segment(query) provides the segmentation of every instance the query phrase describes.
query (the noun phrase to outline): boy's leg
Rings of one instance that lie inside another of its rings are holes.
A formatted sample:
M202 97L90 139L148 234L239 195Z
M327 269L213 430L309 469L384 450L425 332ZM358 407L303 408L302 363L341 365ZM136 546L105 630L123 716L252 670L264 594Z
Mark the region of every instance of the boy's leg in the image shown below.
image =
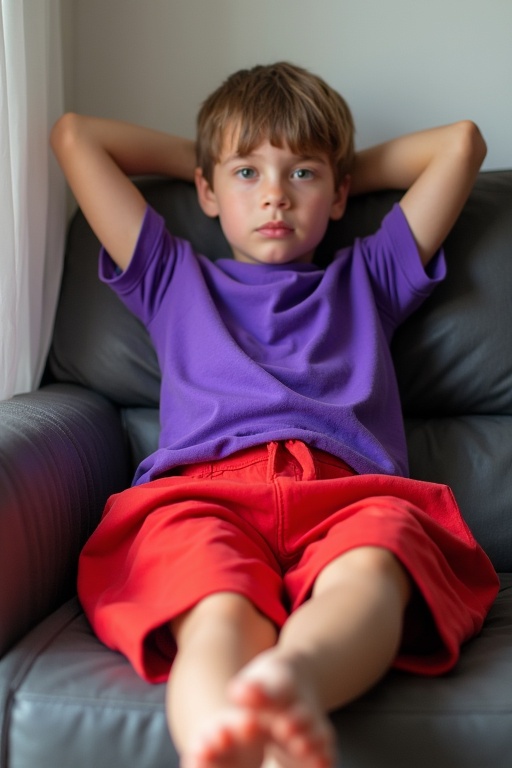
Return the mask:
M242 710L250 710L261 724L267 741L266 758L273 764L324 768L334 765L333 734L326 713L349 702L366 691L386 673L397 653L401 637L404 611L410 596L411 588L409 577L393 555L377 547L364 547L347 552L327 566L317 579L312 597L288 619L275 647L261 653L232 680L229 687L230 700ZM197 755L204 757L195 763L203 768L224 765L222 749L216 750L214 734L205 732Z
M277 629L244 596L226 592L208 596L192 609L172 622L171 628L178 646L178 652L171 671L167 691L167 713L170 730L184 764L193 764L192 758L198 734L208 734L215 751L223 754L226 765L237 765L243 752L244 766L260 766L264 741L254 713L230 703L227 694L228 682L252 659L276 643Z
M317 578L311 599L294 612L282 630L275 658L286 658L311 678L323 711L333 710L356 698L374 685L389 669L397 654L402 636L403 616L412 591L411 580L403 567L389 551L376 547L363 547L349 551L329 564Z

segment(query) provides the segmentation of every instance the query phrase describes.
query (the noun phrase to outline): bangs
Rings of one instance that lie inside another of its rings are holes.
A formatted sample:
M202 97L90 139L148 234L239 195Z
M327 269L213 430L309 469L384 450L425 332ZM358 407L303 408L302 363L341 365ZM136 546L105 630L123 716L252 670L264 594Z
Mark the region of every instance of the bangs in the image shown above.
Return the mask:
M340 95L319 78L298 67L283 62L266 67L257 67L235 73L204 103L198 117L198 130L197 151L199 165L211 183L214 164L218 161L227 142L242 156L248 155L266 140L276 147L288 146L293 153L299 156L325 154L333 167L337 184L348 171L353 155L353 119L347 104Z
M321 126L311 124L310 115L299 115L285 108L279 111L271 110L256 122L253 115L245 113L239 116L238 122L233 126L233 134L236 138L237 152L243 156L251 153L258 146L267 140L271 145L281 148L287 145L294 154L304 156L319 152L329 154L327 148L331 147L331 142L326 141L326 137L321 135Z

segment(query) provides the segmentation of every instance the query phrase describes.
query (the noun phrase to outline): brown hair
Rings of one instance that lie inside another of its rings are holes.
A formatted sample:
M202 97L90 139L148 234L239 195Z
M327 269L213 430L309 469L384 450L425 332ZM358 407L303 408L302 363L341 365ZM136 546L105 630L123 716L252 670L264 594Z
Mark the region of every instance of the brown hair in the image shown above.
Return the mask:
M319 77L297 66L284 62L239 71L230 76L203 104L198 115L196 151L198 164L208 182L212 185L214 164L219 161L227 130L237 133L239 155L247 155L264 140L280 148L285 142L296 155L310 154L312 150L326 153L331 163L337 187L351 167L354 149L354 124L350 110L344 99Z

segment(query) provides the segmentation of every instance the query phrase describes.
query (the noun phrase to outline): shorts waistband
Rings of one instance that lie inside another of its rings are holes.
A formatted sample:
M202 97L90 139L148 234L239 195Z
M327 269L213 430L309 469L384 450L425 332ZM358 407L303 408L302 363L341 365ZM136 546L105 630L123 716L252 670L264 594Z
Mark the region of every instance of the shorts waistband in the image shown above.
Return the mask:
M230 470L239 470L258 463L266 463L266 480L270 481L279 476L289 476L306 481L318 479L318 464L328 464L351 476L357 474L347 463L327 452L310 446L299 440L287 440L285 441L273 441L243 449L226 457L211 461L188 465L177 468L175 473L184 476L202 478L211 477Z

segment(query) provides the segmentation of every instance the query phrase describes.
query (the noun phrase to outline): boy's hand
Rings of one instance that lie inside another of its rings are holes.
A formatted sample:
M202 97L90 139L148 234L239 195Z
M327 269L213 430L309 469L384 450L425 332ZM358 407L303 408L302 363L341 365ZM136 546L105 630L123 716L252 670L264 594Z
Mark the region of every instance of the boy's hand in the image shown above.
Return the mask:
M358 153L355 157L351 188L351 194L357 194L374 190L390 188L407 190L400 203L417 242L422 261L425 266L441 245L455 222L471 190L486 153L486 145L476 125L468 120L404 136Z
M195 152L193 142L163 133L117 121L67 114L56 123L51 133L51 145L81 209L98 238L121 269L125 269L131 258L140 230L146 206L144 198L128 176L139 174L165 174L192 181L195 167Z

